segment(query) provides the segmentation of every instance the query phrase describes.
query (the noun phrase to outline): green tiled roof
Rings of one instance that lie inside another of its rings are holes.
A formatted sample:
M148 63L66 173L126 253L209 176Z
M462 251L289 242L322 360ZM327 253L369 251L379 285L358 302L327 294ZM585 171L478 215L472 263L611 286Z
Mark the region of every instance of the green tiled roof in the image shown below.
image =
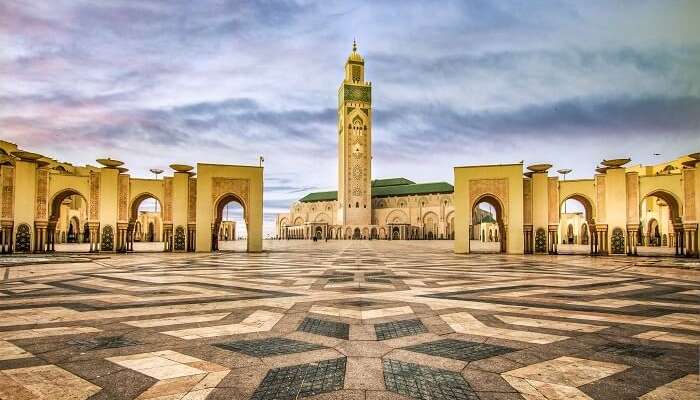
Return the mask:
M326 192L319 192L309 193L298 201L305 202L329 201L336 201L338 196L338 191L328 191Z
M393 178L391 179L376 180L372 182L372 197L379 197L402 196L443 193L454 193L454 187L450 184L446 182L414 183L404 178ZM337 191L329 191L325 192L319 192L309 193L298 201L305 202L334 201L339 197ZM397 183L399 182L411 182L409 183ZM392 185L391 182L397 182ZM375 184L379 181L379 185Z
M446 182L433 182L429 183L425 183L379 187L372 187L372 197L404 196L425 194L446 193L454 193L454 187L450 184Z
M378 179L372 181L371 186L374 187L379 187L394 186L401 185L416 184L414 182L402 177L398 178Z

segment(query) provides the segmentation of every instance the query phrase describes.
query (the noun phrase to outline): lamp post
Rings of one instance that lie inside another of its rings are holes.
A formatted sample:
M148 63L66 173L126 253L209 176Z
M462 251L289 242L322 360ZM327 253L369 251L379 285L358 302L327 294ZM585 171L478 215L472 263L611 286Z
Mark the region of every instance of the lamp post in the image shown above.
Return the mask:
M153 168L149 170L149 171L155 175L155 179L157 180L159 174L163 173L163 169ZM157 212L158 210L158 202L156 198L155 201L155 207L154 212Z
M560 169L556 171L563 176L563 180L565 181L566 179L566 175L573 171L570 169ZM564 203L564 211L565 215L567 213L566 208L566 200Z

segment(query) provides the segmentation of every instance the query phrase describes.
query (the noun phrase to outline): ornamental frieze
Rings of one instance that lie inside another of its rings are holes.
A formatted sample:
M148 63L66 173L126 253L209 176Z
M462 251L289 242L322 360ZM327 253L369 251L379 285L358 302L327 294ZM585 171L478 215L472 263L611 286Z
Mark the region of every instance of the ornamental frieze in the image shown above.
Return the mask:
M599 222L603 222L607 220L605 210L606 212L605 194L606 188L606 184L605 175L595 175L596 195L596 208L597 206L596 214L597 218L595 219Z
M168 222L172 222L172 208L173 182L172 178L164 178L164 189L163 220Z
M95 221L99 220L100 189L100 174L94 171L90 171L89 177L90 189L90 200L89 198L90 205L89 210L90 218L88 219Z
M639 191L639 182L637 173L627 173L626 176L627 209L627 224L639 224L639 209L638 205Z
M344 101L359 101L367 103L371 103L371 88L367 86L363 86L351 85L346 84L344 87Z
M247 218L249 210L248 203L249 205L249 180L245 179L214 177L216 178L212 178L212 197L211 202L213 208L216 204L216 202L222 195L230 193L236 195L240 200L244 202L243 206L246 217Z
M47 169L43 168L39 168L36 172L36 184L35 219L42 221L47 220L48 196L48 177L49 173Z
M697 221L696 208L696 196L695 185L696 173L697 169L684 169L683 172L684 198L685 209L684 210L684 219L687 221Z
M470 197L470 205L474 206L476 201L482 196L487 195L491 195L497 198L501 203L503 207L502 212L503 216L502 217L503 221L507 224L508 201L508 181L505 177L498 179L473 179L469 181Z
M129 176L121 174L118 177L118 220L123 221L128 221L128 211L129 189Z
M559 199L558 180L555 178L548 178L548 224L559 224L559 214L560 210L559 205Z
M196 178L190 178L188 184L188 223L196 223L196 201L197 191Z
M2 213L1 218L4 220L12 220L14 215L14 168L12 167L2 166Z

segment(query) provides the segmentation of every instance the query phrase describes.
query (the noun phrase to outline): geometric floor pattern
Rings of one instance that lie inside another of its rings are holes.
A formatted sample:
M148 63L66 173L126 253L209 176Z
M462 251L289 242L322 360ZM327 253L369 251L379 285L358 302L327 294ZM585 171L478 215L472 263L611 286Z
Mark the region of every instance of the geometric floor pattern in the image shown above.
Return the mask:
M449 241L338 241L334 242L266 241L264 253L173 254L149 253L76 258L47 256L3 258L0 264L0 399L369 399L534 399L696 399L700 388L697 359L700 346L700 265L694 260L650 257L514 256L495 254L454 255Z

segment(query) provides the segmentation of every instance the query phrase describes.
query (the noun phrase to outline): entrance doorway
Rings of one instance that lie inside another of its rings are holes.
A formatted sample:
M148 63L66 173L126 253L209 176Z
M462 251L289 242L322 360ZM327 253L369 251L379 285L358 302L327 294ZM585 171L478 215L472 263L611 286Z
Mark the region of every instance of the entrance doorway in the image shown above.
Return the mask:
M248 234L245 205L235 194L229 194L222 197L217 204L216 211L216 219L213 226L212 250L243 252L248 251Z
M567 198L560 205L559 225L558 230L559 242L557 249L557 254L591 254L592 248L590 238L596 236L589 230L595 226L592 217L592 204L587 198L581 195L575 195Z
M470 252L483 253L498 253L506 251L506 243L505 226L503 222L502 207L500 202L493 195L485 195L476 200L472 207L472 224L469 230L470 242Z
M126 248L130 251L149 252L157 252L166 250L166 234L163 222L162 205L158 199L153 195L149 193L144 193L135 197L131 204L127 237L129 242Z

